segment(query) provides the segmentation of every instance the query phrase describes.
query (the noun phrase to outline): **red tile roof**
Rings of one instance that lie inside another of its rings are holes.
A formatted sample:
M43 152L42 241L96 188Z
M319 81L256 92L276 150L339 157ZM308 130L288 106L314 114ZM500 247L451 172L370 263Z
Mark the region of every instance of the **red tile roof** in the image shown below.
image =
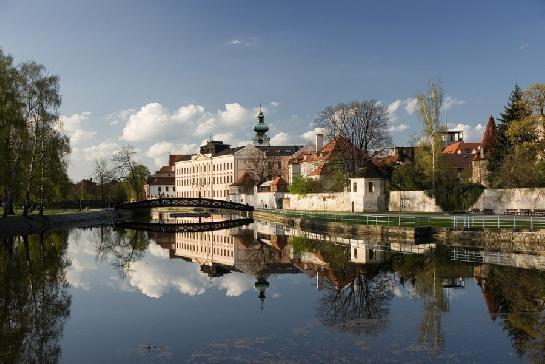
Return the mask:
M443 153L448 154L459 154L459 151L463 152L460 154L465 154L464 150L469 149L473 152L474 150L478 150L481 144L479 143L472 143L459 142L449 145L443 149Z
M273 179L271 184L274 185L287 185L288 183L280 176L277 177Z

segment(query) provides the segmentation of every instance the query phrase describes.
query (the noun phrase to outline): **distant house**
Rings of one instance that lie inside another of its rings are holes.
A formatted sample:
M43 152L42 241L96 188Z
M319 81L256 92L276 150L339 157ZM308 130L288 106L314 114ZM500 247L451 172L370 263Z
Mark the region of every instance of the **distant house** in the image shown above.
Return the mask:
M329 173L327 165L336 159L341 160L352 160L358 153L357 149L349 140L342 136L336 136L328 143L323 146L323 134L317 132L316 137L316 142L314 150L311 146L306 146L291 158L288 163L289 167L288 182L292 183L295 178L300 177L319 179L321 177Z
M176 196L175 189L175 177L170 177L152 176L148 178L147 183L145 187L145 193L146 199L154 199L159 198L174 197Z
M481 144L480 153L476 154L473 158L472 163L472 181L480 184L486 187L488 186L488 160L493 149L496 143L496 127L494 118L490 115L483 137Z
M449 165L457 171L459 177L466 176L471 179L472 173L472 163L474 156L480 154L481 143L467 143L463 141L461 132L455 131L457 140L447 145L442 151Z

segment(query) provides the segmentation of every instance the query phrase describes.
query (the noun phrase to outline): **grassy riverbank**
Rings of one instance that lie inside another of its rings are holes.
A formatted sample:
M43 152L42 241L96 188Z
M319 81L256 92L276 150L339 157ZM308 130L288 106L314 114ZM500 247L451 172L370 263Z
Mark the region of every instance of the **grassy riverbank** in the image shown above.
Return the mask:
M112 222L115 212L114 210L109 210L79 211L75 210L70 212L64 211L57 213L53 213L43 216L32 215L27 217L17 216L11 216L8 218L0 218L0 237L3 238L15 235L22 235L50 230L57 230L75 226L93 225Z
M479 230L486 229L498 229L531 230L545 229L545 218L528 216L498 215L493 216L489 215L451 215L432 213L385 213L381 214L322 211L278 210L256 210L281 216L287 218L309 219L322 222L331 223L339 223L351 225L393 226L404 227L425 227L450 228L458 230L473 229Z

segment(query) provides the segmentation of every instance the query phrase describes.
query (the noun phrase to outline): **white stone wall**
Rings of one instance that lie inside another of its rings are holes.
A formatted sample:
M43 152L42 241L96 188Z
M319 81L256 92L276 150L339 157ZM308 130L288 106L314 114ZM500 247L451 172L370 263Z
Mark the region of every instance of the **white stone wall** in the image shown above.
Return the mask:
M521 188L517 189L485 189L476 203L470 208L482 210L487 209L493 210L497 214L502 214L508 209L545 209L545 188ZM435 203L435 199L427 196L424 191L390 191L389 198L389 211L430 212L441 212L442 210ZM403 203L400 209L400 199Z
M474 204L472 208L487 209L492 209L496 213L502 214L507 209L545 209L545 188L520 188L518 189L485 189L481 195L478 201Z
M441 208L435 204L435 198L431 198L426 195L424 191L390 191L389 196L389 203L388 210L392 212L406 211L411 212L442 212Z
M305 196L300 196L292 194L285 194L284 199L289 199L289 209L298 210L316 210L339 211L351 211L352 209L351 192L341 192L339 193L328 193L308 194Z

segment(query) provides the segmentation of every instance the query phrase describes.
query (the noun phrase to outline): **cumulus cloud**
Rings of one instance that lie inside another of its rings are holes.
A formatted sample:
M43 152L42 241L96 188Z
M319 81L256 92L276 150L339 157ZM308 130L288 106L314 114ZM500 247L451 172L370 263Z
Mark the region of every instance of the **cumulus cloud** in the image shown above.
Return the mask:
M291 143L291 140L290 135L284 132L281 132L276 134L271 138L270 143L272 145L287 145Z
M409 98L404 101L405 107L404 107L406 112L409 114L414 114L417 110L418 105L417 104L417 99L415 98Z
M402 100L396 100L388 105L387 110L387 111L389 115L393 115L399 108L402 104Z
M478 142L482 139L484 128L481 124L473 125L459 123L455 125L449 125L449 130L459 130L463 131L464 142Z
M80 153L86 161L92 161L96 159L105 158L109 158L116 152L117 152L120 146L116 143L112 142L102 142L102 143L81 149Z
M312 130L310 130L302 134L301 137L305 140L309 142L314 143L316 138L316 134L319 133L320 133L324 134L325 132L323 128L315 128Z
M83 123L87 121L92 114L89 112L83 112L81 113L76 113L69 116L62 115L60 118L66 133L70 138L71 143L72 147L77 145L82 141L90 139L96 135L96 132L89 130L85 130L82 125Z
M163 136L172 135L173 129L185 123L194 122L198 122L205 114L204 107L191 104L180 108L172 113L165 107L159 103L151 103L141 107L138 111L130 115L122 133L122 139L128 141L134 141L149 140Z
M389 128L390 132L401 132L406 130L410 127L406 124L402 123L398 125L394 125Z
M156 167L160 167L164 165L168 159L168 154L192 154L196 153L197 148L197 144L181 144L177 145L166 141L163 141L158 143L151 145L145 153L145 157L146 156L153 159Z
M214 112L208 111L202 106L192 104L180 107L175 112L171 112L165 107L159 103L151 103L141 107L138 111L130 115L123 131L121 139L133 142L150 140L162 138L165 139L172 139L176 132L183 129L183 133L189 136L200 136L205 135L213 131L220 132L231 130L233 128L249 122L254 119L256 113L256 109L251 110L246 108L238 103L229 103L225 104L225 109Z
M105 119L108 120L110 125L116 125L120 123L124 123L127 121L131 114L132 114L136 111L132 108L130 109L114 112L106 116Z

